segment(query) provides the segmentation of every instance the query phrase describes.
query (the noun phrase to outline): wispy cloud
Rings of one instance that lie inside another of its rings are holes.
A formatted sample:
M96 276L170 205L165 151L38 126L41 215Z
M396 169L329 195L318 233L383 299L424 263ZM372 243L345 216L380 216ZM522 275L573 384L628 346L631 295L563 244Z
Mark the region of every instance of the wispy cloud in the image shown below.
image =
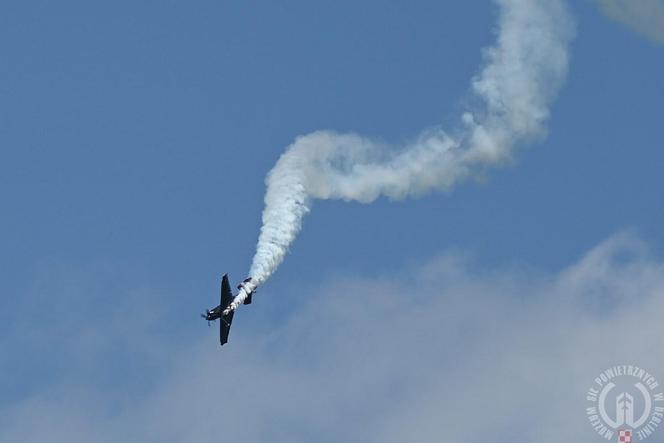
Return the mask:
M597 0L603 13L610 18L619 22L627 26L633 30L659 43L664 43L664 0Z
M596 437L585 417L585 392L598 372L613 364L632 362L656 372L664 367L664 356L653 342L664 334L664 262L650 256L644 243L629 235L617 235L597 246L576 263L553 275L522 268L479 270L461 254L446 254L415 269L406 269L399 276L376 279L349 279L329 284L312 294L306 304L293 306L288 318L266 335L250 335L238 325L230 345L220 350L210 337L170 348L167 340L130 316L126 323L100 312L99 324L108 324L107 333L93 337L103 353L91 351L94 362L62 357L72 365L65 372L13 401L0 401L0 441L50 442L180 441L215 442L221 440L251 442L348 441L383 442L428 441L502 442L518 439L533 442L593 441ZM64 352L76 348L93 326L84 324L81 330L60 329ZM118 343L128 336L137 337L134 346L144 346L145 354L132 350L135 365L118 361ZM99 378L98 368L119 368L113 379ZM12 359L38 348L27 342L24 349L10 351ZM124 306L139 311L144 303L130 297ZM48 374L52 361L43 359L41 370ZM143 388L136 380L149 380Z

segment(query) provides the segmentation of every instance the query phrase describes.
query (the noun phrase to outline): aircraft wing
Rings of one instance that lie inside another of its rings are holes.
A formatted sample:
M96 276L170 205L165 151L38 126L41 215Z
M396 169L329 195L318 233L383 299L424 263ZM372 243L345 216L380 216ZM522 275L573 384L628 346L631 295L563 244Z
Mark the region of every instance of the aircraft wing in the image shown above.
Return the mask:
M228 342L228 337L234 313L234 311L232 311L225 316L220 317L220 344L222 346Z
M227 274L222 277L221 290L221 296L220 305L222 312L233 300L233 295ZM220 344L223 345L227 342L230 329L234 314L232 310L229 314L220 316Z

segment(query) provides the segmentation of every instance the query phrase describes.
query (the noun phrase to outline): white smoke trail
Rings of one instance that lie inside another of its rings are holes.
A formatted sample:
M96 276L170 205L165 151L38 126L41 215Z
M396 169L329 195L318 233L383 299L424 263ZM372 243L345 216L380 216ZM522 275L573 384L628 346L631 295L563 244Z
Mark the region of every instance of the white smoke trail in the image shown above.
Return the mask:
M250 272L254 285L260 285L276 270L299 231L312 199L339 199L369 203L381 196L397 199L450 188L458 181L508 159L517 143L526 142L543 135L550 105L566 76L568 64L568 46L573 36L573 23L562 0L496 0L500 8L497 43L484 51L486 65L472 81L472 91L481 103L480 110L462 114L463 127L452 136L439 128L425 132L414 142L396 151L359 135L320 131L299 137L287 149L267 176L263 223ZM233 310L245 299L246 291L240 291L233 304Z

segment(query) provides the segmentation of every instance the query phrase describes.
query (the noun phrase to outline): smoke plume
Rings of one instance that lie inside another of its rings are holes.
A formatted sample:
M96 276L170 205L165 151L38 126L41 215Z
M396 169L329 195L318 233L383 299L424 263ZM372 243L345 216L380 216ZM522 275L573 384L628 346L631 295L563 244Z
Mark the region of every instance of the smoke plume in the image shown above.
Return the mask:
M534 140L544 135L550 105L566 76L568 64L568 46L574 34L573 23L562 0L497 0L499 11L497 42L484 50L485 65L471 81L471 92L478 103L477 109L470 109L462 114L460 127L450 133L436 127L425 131L411 143L397 149L355 134L342 134L330 131L318 131L298 137L284 152L266 178L267 188L260 235L250 272L254 285L260 285L276 270L301 228L303 218L310 210L314 199L337 199L369 203L381 196L396 200L450 188L458 182L481 172L487 167L500 164L509 159L517 144ZM246 291L240 291L233 304L233 310L245 299Z

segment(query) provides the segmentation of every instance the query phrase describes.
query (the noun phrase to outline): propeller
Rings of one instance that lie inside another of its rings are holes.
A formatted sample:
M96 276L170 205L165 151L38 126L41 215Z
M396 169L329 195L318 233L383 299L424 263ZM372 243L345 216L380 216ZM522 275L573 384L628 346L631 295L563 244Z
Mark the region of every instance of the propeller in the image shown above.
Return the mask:
M210 310L208 309L206 309L205 314L200 314L202 318L206 319L206 321L209 317L210 313ZM208 323L208 327L210 326L210 322L208 319L207 323Z

